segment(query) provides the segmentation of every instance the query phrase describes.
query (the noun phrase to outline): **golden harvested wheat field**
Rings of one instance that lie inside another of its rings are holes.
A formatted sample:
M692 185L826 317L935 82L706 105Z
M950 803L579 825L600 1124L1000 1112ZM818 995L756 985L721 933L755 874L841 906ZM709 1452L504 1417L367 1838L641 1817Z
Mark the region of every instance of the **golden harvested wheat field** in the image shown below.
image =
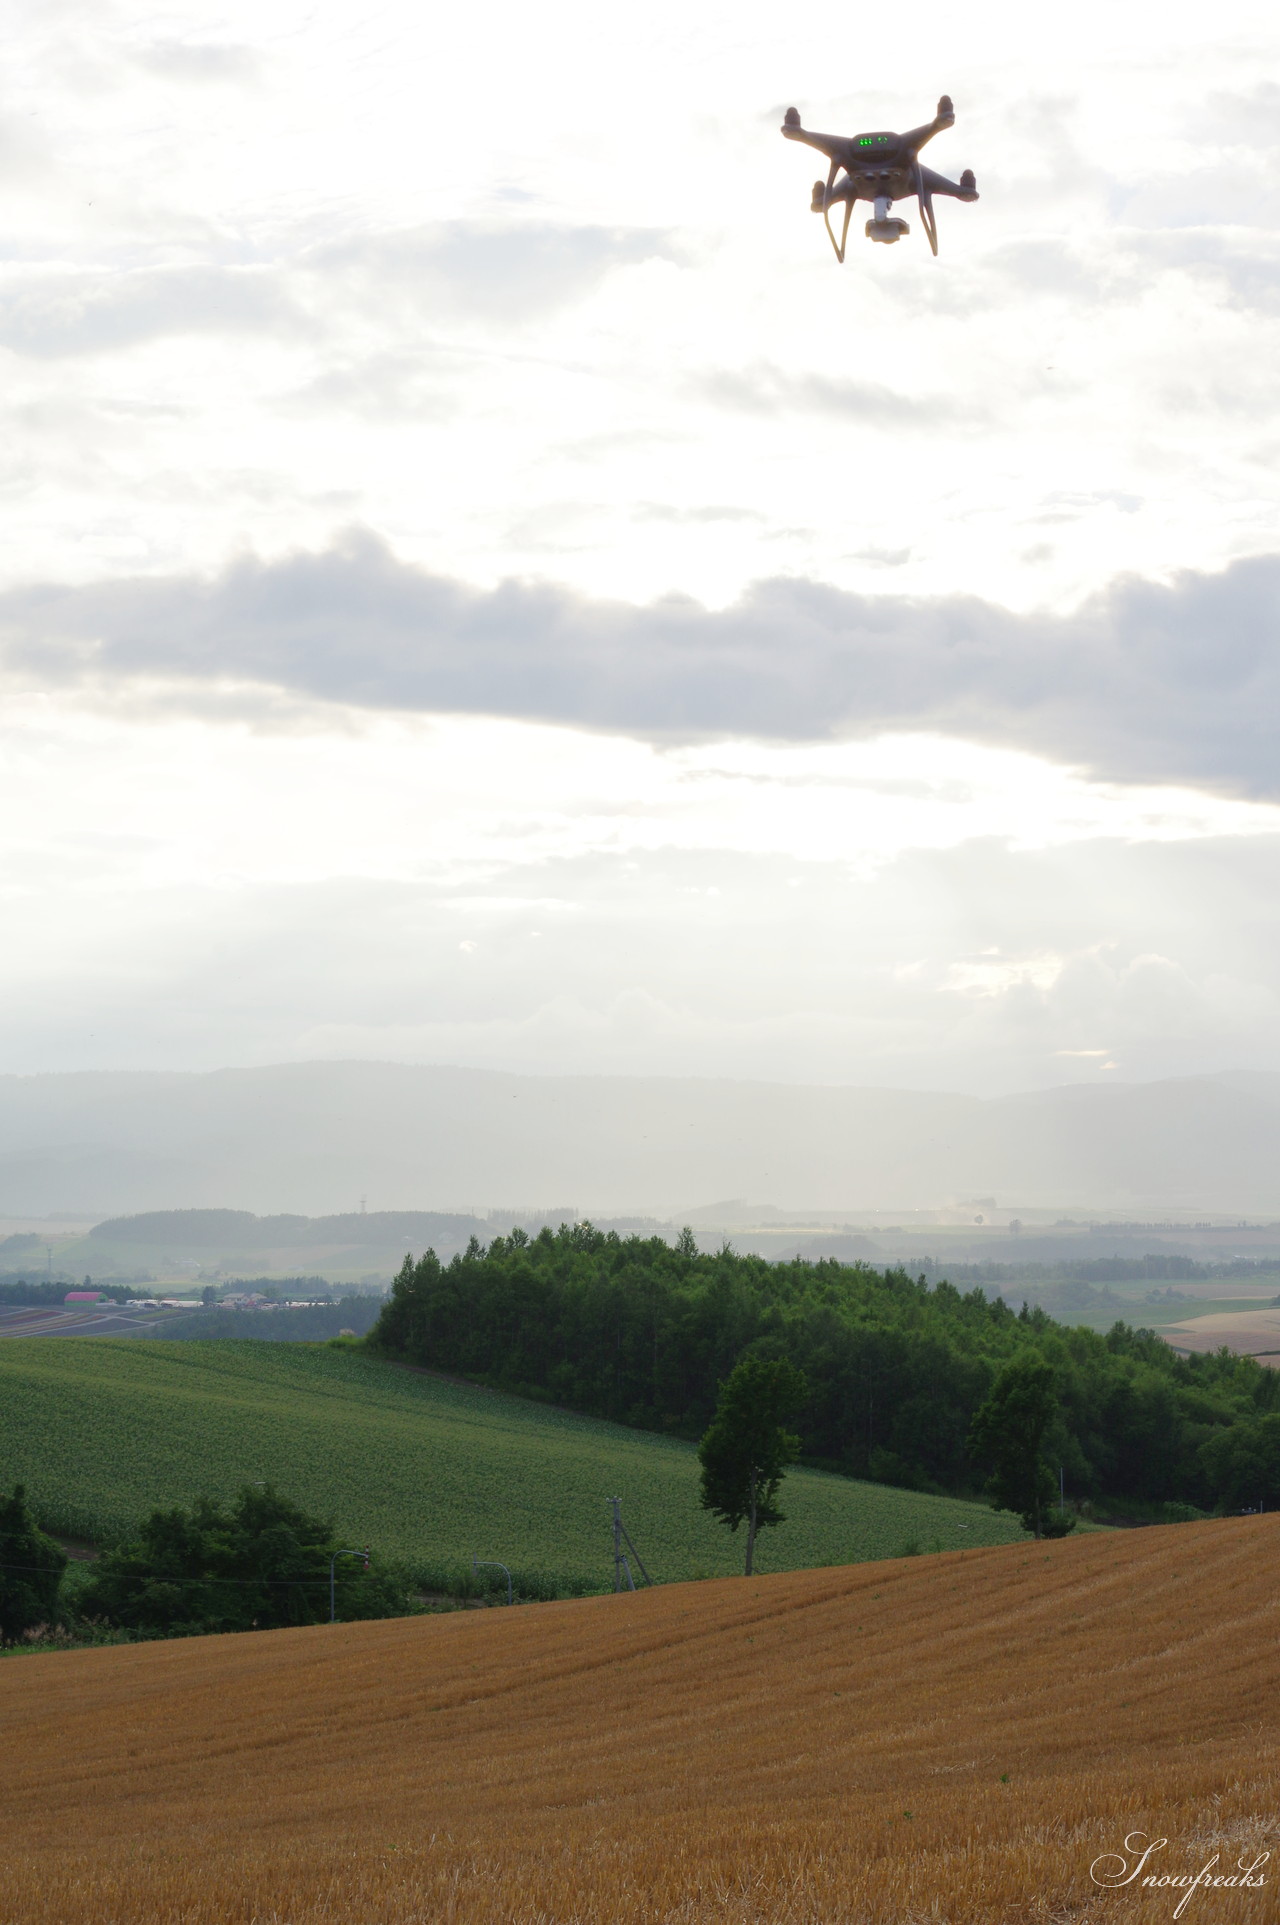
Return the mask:
M1208 1353L1224 1345L1236 1353L1257 1355L1260 1363L1280 1366L1280 1308L1272 1308L1269 1303L1252 1310L1210 1313L1163 1327L1161 1334L1176 1347Z
M516 1609L8 1659L0 1664L4 1818L0 1913L5 1925L172 1921L174 1925L548 1921L856 1921L934 1921L1170 1919L1183 1890L1097 1887L1089 1865L1136 1831L1167 1840L1146 1871L1191 1875L1217 1852L1220 1875L1274 1847L1280 1610L1280 1519L1269 1516L982 1550ZM1275 1920L1280 1870L1263 1860L1260 1886L1193 1890L1181 1917L1209 1922Z

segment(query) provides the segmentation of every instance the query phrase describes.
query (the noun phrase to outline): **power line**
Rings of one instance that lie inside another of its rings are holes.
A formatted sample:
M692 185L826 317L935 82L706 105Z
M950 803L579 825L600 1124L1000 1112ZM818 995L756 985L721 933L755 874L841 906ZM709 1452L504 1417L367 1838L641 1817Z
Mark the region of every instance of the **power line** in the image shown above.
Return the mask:
M318 1584L327 1586L329 1582L327 1575L314 1578L292 1579L267 1577L253 1578L241 1578L212 1574L202 1577L188 1577L172 1576L159 1572L143 1573L109 1570L102 1574L117 1582L132 1582L142 1584L187 1585L237 1585L254 1587L267 1586L302 1588ZM19 1571L49 1575L53 1567L45 1565L33 1566L0 1561L0 1570ZM363 1550L350 1554L364 1558L366 1554Z

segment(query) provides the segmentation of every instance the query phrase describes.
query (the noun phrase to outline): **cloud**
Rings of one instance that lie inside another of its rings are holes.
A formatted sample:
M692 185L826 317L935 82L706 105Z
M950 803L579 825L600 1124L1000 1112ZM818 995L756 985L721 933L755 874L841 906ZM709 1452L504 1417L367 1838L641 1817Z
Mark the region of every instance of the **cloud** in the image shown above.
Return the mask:
M41 359L106 352L177 334L321 334L331 329L336 305L369 320L479 320L513 327L587 297L612 269L660 256L676 259L673 242L658 229L596 227L525 221L444 222L418 228L356 236L307 251L293 266L272 262L78 269L21 269L0 282L0 345L23 356ZM336 394L339 404L378 411L394 354L355 371L351 393ZM6 154L4 126L0 123L0 161Z
M1186 781L1259 796L1280 793L1274 742L1280 715L1280 556L1243 560L1214 575L1184 572L1167 585L1124 578L1071 615L1017 614L971 597L860 596L805 579L766 579L722 612L676 595L643 607L592 599L555 584L509 581L486 591L404 564L371 535L355 532L324 551L269 562L241 559L216 578L125 579L80 587L30 587L0 596L0 658L13 674L65 684L160 680L181 688L236 681L357 707L517 716L674 741L734 735L809 741L923 729L1037 752L1117 780Z
M1273 315L1280 306L1280 242L1274 234L1252 228L1215 225L1133 234L1126 238L1127 251L1146 277L1152 270L1180 272L1233 311Z
M132 50L130 56L136 64L168 81L174 80L202 84L213 82L241 83L256 77L261 68L261 56L253 47L238 43L188 41L161 38L150 41Z
M527 219L516 221L447 221L406 230L351 237L309 251L303 265L328 286L336 284L362 302L374 291L383 300L396 298L427 314L469 319L479 317L515 326L589 295L611 270L660 256L669 260L679 258L672 236L660 229L575 225Z
M634 518L639 521L651 521L676 524L697 524L727 522L748 522L763 523L767 521L766 515L758 510L741 506L713 504L690 508L680 508L662 502L644 502L633 510Z
M691 384L694 394L715 405L738 412L760 415L815 413L858 421L874 426L936 428L940 422L954 419L962 412L944 396L908 397L876 383L861 382L817 374L791 375L770 364L762 363L740 370L715 369L700 376Z
M253 267L166 267L118 271L21 274L0 291L0 344L21 355L41 359L117 350L157 337L186 333L238 333L296 329L304 320L269 269Z
M189 859L170 868L85 844L69 865L33 850L26 912L23 940L0 953L0 1045L10 1071L120 1066L169 1068L341 1056L462 1063L549 1073L757 1077L994 1092L1077 1081L1136 1080L1220 1069L1280 1069L1280 952L1272 907L1277 841L1157 845L1111 840L1018 854L992 840L903 854L871 878L850 877L846 862L805 862L798 889L794 857L697 848L503 859L499 851L419 877L246 875L210 863L164 823ZM333 785L294 804L334 810Z
M52 163L47 140L31 126L29 117L21 117L6 104L0 107L0 173L10 189L18 180L29 180L47 174Z
M454 418L460 405L458 393L450 387L449 377L455 374L461 357L416 345L409 350L394 349L344 360L336 357L324 371L279 402L285 412L303 414L330 410L384 424L410 420L441 422Z
M1280 145L1280 87L1275 82L1265 81L1243 91L1219 90L1203 99L1194 113L1187 131L1190 138L1198 143L1209 142L1225 148L1258 150L1267 155Z

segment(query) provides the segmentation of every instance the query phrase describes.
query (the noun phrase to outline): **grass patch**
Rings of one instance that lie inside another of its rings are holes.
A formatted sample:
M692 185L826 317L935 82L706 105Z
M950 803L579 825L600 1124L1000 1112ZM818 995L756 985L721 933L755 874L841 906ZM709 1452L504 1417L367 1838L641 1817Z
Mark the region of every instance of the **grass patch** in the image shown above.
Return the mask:
M700 1508L694 1446L498 1393L440 1380L339 1347L239 1342L13 1339L0 1346L0 1483L24 1482L48 1529L102 1543L120 1537L150 1508L232 1496L245 1481L267 1480L311 1513L334 1520L345 1540L409 1562L452 1587L469 1573L472 1555L504 1560L527 1595L612 1587L609 1496L622 1496L626 1521L656 1581L727 1575L740 1569L743 1545ZM893 1558L907 1545L948 1548L1015 1541L1023 1535L1016 1519L978 1505L796 1468L782 1488L786 1524L762 1534L756 1555L765 1571Z

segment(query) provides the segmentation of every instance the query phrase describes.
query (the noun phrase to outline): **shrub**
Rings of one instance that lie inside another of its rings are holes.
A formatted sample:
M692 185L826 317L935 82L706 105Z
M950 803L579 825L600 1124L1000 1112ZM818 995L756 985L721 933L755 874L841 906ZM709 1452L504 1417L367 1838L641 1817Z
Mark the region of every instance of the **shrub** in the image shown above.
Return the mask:
M56 1616L60 1583L68 1560L60 1546L40 1530L26 1502L24 1486L17 1484L10 1499L0 1502L0 1642L15 1643L35 1626L51 1623Z

